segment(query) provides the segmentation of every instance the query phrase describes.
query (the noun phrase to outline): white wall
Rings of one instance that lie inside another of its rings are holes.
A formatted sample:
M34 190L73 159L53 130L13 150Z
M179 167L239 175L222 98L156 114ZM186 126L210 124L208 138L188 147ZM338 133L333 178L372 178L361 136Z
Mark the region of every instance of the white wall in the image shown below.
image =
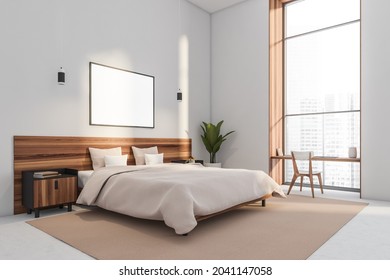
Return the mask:
M384 0L361 0L362 10L361 20L362 46L362 73L361 126L361 193L363 198L390 201L390 184L389 176L390 158L387 149L390 143L390 125L389 118L390 96L390 81L389 77L390 73L390 28L388 16L390 9L390 1Z
M201 130L200 126L203 121L210 121L211 99L210 101L211 79L211 68L210 64L211 58L211 41L210 30L211 18L210 14L203 12L194 5L182 0L181 8L182 12L181 17L182 19L180 27L182 35L180 39L179 62L179 77L181 81L179 85L183 93L183 101L178 103L179 109L179 128L181 128L186 116L188 116L188 133L185 128L181 129L181 133L182 137L188 137L192 139L192 148L193 156L198 159L203 159L208 156L201 140Z
M13 135L58 135L81 136L142 137L193 137L193 150L196 157L203 152L199 137L199 126L201 121L210 119L210 15L202 10L183 0L114 0L70 0L66 1L56 0L5 0L0 3L0 91L1 95L0 110L1 127L0 134L0 216L13 214ZM126 69L155 76L156 125L154 129L89 126L89 65L90 61ZM58 69L62 66L66 72L66 85L61 86L56 83ZM189 97L180 103L176 101L176 93L180 85L186 86L182 89L184 97ZM186 51L179 50L179 31L187 40ZM184 73L180 67L183 60L188 61Z
M269 51L268 26L268 0L250 0L223 10L212 15L212 111L211 118L214 123L224 119L223 132L235 130L229 139L225 141L217 158L226 167L236 167L254 169L268 170L268 55Z

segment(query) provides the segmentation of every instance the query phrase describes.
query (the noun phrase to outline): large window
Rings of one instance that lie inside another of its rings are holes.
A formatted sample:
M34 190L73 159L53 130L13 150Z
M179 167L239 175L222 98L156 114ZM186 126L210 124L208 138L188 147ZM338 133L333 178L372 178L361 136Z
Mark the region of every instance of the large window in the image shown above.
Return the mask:
M284 58L284 150L288 153L292 150L313 150L315 155L324 156L348 157L348 147L356 147L360 152L360 0L299 0L284 5L284 30L283 34ZM323 172L324 185L339 188L360 189L360 163L347 162L315 161L316 168ZM290 160L285 162L285 178L288 182L292 177L292 165Z

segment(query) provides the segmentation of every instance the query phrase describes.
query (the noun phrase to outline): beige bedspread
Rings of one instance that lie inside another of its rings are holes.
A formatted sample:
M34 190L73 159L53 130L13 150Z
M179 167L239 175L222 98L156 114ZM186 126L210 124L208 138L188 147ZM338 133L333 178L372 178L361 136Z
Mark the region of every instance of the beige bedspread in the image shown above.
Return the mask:
M107 167L95 171L84 187L77 201L78 204L95 205L105 209L140 218L159 220L163 220L167 226L172 227L177 234L186 234L196 227L197 223L195 216L207 215L224 210L238 204L256 199L268 194L276 196L285 197L281 187L270 177L262 171L239 169L211 168L196 164L162 164L151 166L137 166Z

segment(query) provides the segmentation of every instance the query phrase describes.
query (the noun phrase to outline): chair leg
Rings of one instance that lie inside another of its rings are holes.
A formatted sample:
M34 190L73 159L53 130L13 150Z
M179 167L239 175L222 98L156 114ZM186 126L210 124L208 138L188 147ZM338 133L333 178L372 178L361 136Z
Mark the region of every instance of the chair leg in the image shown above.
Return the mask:
M316 176L318 176L319 183L322 195L324 192L323 192L322 177L320 173Z
M297 178L297 177L294 173L294 175L290 184L289 189L287 193L288 196L290 192Z
M312 194L313 199L314 197L314 192L313 181L313 177L311 176L309 176L310 183Z
M303 183L304 176L300 176L300 180L301 178L300 183L300 191L302 191Z

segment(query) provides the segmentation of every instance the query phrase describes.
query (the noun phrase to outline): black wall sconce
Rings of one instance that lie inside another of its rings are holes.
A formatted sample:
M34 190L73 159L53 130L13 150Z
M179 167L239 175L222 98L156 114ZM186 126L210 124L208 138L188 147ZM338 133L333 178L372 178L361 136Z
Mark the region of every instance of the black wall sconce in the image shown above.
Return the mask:
M58 73L58 84L60 85L64 85L65 83L65 73L62 67L60 67L60 69Z
M182 93L180 89L179 90L177 93L177 101L182 101Z

